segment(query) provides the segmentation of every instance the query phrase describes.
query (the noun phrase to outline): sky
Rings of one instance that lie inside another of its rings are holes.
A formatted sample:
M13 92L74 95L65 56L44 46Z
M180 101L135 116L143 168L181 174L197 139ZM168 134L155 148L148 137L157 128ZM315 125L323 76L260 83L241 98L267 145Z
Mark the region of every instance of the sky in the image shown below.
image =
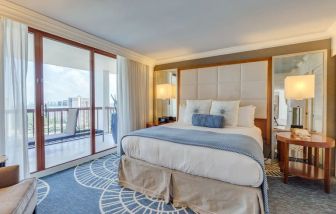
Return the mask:
M76 97L80 96L85 98L89 98L90 88L90 75L89 71L47 64L44 64L43 71L44 69L44 103L53 102L66 100L70 97ZM27 101L28 107L35 103L34 102L34 63L30 61L28 62L27 85ZM116 95L116 83L116 74L110 74L110 94ZM95 86L98 87L102 85L98 84Z

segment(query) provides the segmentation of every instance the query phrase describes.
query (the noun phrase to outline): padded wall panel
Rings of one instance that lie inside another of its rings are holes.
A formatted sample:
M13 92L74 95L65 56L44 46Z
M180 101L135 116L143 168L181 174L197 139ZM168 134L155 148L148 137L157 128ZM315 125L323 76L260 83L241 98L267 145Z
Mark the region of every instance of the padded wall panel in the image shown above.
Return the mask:
M217 99L217 84L212 84L214 85L208 84L203 84L205 85L199 84L198 87L198 99Z
M183 80L182 84L197 84L197 69L191 69L189 70L185 70L182 72L181 73L181 80Z
M180 103L183 105L187 99L201 99L224 100L241 100L241 106L252 105L256 106L256 112L255 114L256 118L264 119L267 118L267 79L268 61L262 61L258 62L218 66L197 69L183 70L181 72L181 78L180 83L181 89L180 96Z
M267 77L268 63L267 61L260 61L258 62L254 62L241 64L241 69L242 79L243 83L245 81L267 81Z
M218 69L218 83L227 82L239 82L240 84L241 78L241 64L232 64L234 65L219 66Z
M241 91L241 99L256 100L266 100L267 98L267 87L265 86L266 82L260 81L254 81L252 82L242 82Z
M190 99L198 99L197 92L197 84L192 84L194 85L181 85L181 99L185 100Z
M225 82L227 83L218 84L218 94L217 99L222 100L240 100L241 96L241 87L240 82Z
M198 84L209 84L214 85L212 84L217 84L218 78L218 76L217 67L210 67L208 68L202 68L198 69L197 74L198 72Z

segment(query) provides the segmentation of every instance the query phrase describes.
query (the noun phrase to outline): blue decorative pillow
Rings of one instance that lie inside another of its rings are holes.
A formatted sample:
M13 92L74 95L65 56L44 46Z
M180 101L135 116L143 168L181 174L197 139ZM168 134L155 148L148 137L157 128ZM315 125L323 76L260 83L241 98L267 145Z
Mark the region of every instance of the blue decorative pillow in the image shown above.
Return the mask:
M193 114L192 119L192 125L195 126L199 126L213 128L223 128L224 126L224 116L220 115L216 115L200 114Z

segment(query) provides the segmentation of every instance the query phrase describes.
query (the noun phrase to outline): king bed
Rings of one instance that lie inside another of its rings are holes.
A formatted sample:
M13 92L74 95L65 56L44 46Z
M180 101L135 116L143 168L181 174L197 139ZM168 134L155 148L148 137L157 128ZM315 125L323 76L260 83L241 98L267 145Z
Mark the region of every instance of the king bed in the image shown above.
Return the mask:
M121 142L123 154L121 158L119 170L119 183L123 186L145 194L151 197L159 198L178 206L186 206L199 213L268 213L267 184L264 168L263 155L263 138L266 125L257 125L255 115L265 115L262 121L268 122L266 110L268 106L259 108L264 99L248 99L240 92L239 101L214 101L210 91L206 97L198 97L201 93L197 92L197 97L187 96L194 93L184 88L185 93L183 96L183 88L190 87L190 72L185 72L189 79L183 83L183 72L182 72L180 85L182 89L179 97L180 103L184 103L186 107L180 107L178 122L133 132L123 137ZM223 123L218 128L210 115L220 115ZM239 75L243 76L243 64L239 64ZM264 66L265 61L261 61L262 65L251 65L259 69ZM193 69L196 74L199 80L200 74L198 70ZM218 72L223 69L216 68L217 78L219 77ZM200 84L198 79L195 89ZM219 99L218 92L215 99ZM229 71L233 71L230 66Z

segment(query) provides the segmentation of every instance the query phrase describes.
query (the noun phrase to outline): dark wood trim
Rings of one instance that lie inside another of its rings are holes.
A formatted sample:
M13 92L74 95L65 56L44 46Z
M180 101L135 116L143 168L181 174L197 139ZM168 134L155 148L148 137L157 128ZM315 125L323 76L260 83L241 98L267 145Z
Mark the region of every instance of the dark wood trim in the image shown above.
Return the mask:
M179 114L180 100L180 93L181 83L180 79L181 75L181 70L179 69L177 69L177 88L178 86L177 91L177 113L176 117L178 122L179 118Z
M90 126L91 149L91 154L95 154L96 149L95 146L95 104L95 68L94 51L90 51L90 120L91 128Z
M35 110L36 120L36 133L35 135L37 155L37 171L41 171L45 169L45 157L44 134L44 118L43 114L44 108L43 83L43 38L51 39L65 44L84 49L90 51L90 119L91 129L90 133L91 145L91 154L96 154L95 141L95 86L95 63L94 54L98 54L102 55L116 59L116 55L99 49L94 48L84 44L77 42L58 36L36 29L29 27L28 28L29 33L34 33L35 51L35 102L36 106Z
M266 135L266 143L270 145L272 140L271 138L272 134L272 95L273 94L272 91L272 65L273 67L272 57L271 57L267 59L268 63L267 83L267 116Z
M156 112L157 106L156 91L156 73L158 73L154 71L153 74L153 121L151 121L155 123L157 120L157 110Z
M93 47L94 53L95 53L106 56L112 58L116 59L116 55L105 51L94 48Z
M62 42L69 45L84 49L88 50L93 51L96 53L107 56L112 58L116 58L116 55L90 46L84 44L68 39L52 34L39 30L29 27L28 28L29 32L34 33L41 33L43 36L44 37L61 42Z
M35 111L36 129L35 140L36 144L37 166L37 170L40 171L45 169L45 165L44 132L44 118L43 111L44 113L43 90L43 35L39 32L34 32L34 44L35 50L34 48L35 62Z

